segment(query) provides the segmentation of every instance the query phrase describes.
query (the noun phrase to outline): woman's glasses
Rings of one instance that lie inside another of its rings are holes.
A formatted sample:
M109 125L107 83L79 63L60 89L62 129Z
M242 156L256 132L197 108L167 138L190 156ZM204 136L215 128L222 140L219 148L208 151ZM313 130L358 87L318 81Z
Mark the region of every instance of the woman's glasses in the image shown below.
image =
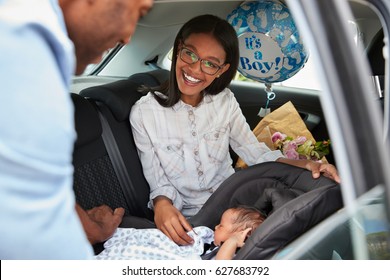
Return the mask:
M210 61L209 60L201 59L192 51L186 48L187 47L182 47L180 51L180 59L184 62L188 64L194 64L199 61L200 61L200 67L202 72L209 75L214 75L221 69L222 69L223 65L217 65L217 64Z

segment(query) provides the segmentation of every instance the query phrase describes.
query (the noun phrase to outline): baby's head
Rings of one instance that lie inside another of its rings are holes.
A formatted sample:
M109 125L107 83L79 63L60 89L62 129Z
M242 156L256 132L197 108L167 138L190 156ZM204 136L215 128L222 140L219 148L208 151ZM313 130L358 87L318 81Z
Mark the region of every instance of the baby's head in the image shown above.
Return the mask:
M231 236L235 233L246 229L251 228L250 232L247 234L249 235L264 221L265 217L261 212L256 209L252 207L242 206L238 206L240 207L230 208L225 211L222 216L219 224L215 227L214 238L214 244L219 246Z

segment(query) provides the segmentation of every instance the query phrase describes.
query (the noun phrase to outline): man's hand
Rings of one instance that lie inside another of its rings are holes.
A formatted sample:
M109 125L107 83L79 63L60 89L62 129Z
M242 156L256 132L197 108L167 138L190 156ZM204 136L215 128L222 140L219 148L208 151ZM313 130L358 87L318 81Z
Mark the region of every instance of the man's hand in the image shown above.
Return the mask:
M91 244L94 244L105 241L112 236L114 232L122 221L122 218L125 212L123 208L117 208L113 211L111 208L106 205L99 206L86 211L81 208L77 203L76 206L76 210L79 216L85 232L86 232L87 237Z
M174 207L169 199L161 196L154 199L154 220L157 227L159 229L172 240L179 245L188 245L193 243L193 239L186 233L192 230L192 227L186 219L180 212L179 210Z

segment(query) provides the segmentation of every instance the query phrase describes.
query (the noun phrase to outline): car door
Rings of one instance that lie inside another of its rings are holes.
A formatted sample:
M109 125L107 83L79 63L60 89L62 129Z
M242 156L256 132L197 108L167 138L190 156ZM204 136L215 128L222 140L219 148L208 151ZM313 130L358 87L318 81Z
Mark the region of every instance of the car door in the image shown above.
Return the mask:
M374 91L368 77L370 76L368 63L360 48L353 47L353 40L349 35L344 19L352 15L347 1L333 0L324 1L316 0L287 0L288 5L297 19L297 23L312 48L316 50L316 57L321 68L324 90L321 94L321 102L335 150L335 158L342 180L341 184L345 208L303 236L275 257L281 259L302 259L315 258L321 256L321 248L328 246L337 246L338 243L343 242L341 249L335 251L334 258L373 259L390 259L389 194L389 170L388 107L387 103L389 94L388 82L384 90L385 104L385 111L383 115L378 103L370 94ZM380 12L383 18L384 30L389 30L389 16L390 6L388 2L375 0L366 2ZM389 79L389 64L386 63L385 80ZM389 57L389 49L385 47L385 57ZM328 20L330 14L333 20Z

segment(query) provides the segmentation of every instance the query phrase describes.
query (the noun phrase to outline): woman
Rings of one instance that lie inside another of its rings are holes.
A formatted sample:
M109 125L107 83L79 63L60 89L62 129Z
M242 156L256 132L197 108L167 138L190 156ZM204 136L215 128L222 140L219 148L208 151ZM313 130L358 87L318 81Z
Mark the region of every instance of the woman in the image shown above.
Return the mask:
M203 15L194 18L184 24L178 33L174 45L170 80L159 89L149 89L150 92L133 106L130 116L130 120L145 176L151 189L149 206L155 211L154 221L157 227L178 244L183 245L191 243L193 239L185 233L193 229L187 219L195 215L224 180L234 173L229 152L229 146L249 165L270 161L277 161L311 170L315 179L322 173L339 182L339 178L335 166L306 160L292 160L284 158L280 151L270 151L264 143L259 143L246 121L232 92L227 88L237 71L239 55L238 42L234 29L227 21L211 15Z

